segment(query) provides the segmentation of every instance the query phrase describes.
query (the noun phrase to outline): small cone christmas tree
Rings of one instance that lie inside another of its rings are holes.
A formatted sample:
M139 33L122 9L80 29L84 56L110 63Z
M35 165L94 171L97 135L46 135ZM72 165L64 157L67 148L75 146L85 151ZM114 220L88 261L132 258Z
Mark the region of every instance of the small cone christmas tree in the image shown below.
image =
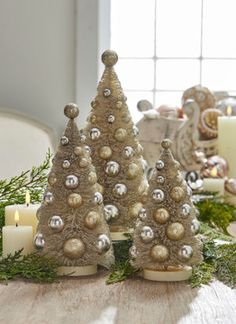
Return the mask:
M105 66L105 70L98 86L96 99L91 103L92 108L85 131L87 142L92 150L91 156L98 175L98 181L103 188L105 211L105 216L110 226L112 239L125 239L121 232L127 232L133 227L139 211L142 207L141 200L147 186L147 182L145 178L143 169L144 165L144 161L142 158L142 148L137 139L138 131L137 127L133 124L120 83L113 67L116 63L118 59L117 53L107 50L102 54L102 61Z
M39 220L38 231L35 238L35 244L36 248L57 260L60 266L59 271L60 274L86 275L95 273L97 268L97 264L101 262L105 254L110 252L110 246L109 229L104 217L103 210L103 197L99 190L99 186L97 183L97 176L90 157L90 148L84 145L84 135L80 136L74 119L78 116L79 112L78 107L74 104L69 104L64 108L64 113L69 119L64 135L61 138L58 150L53 160L53 165L48 177L48 183L42 204L38 211L37 216Z
M131 260L132 265L136 268L143 269L144 278L152 280L165 281L176 281L188 279L191 275L192 269L190 266L198 263L202 260L201 249L201 243L196 235L199 229L199 224L196 218L196 210L191 201L191 191L184 180L179 170L180 166L179 162L175 161L170 150L171 141L166 139L161 142L163 150L149 182L149 187L146 202L139 215L139 220L134 233L134 243L130 250Z

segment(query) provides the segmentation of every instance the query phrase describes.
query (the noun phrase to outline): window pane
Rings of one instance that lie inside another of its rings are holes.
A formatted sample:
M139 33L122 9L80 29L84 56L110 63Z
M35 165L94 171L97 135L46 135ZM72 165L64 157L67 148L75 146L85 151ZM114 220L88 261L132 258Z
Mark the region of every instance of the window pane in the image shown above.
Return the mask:
M164 89L171 90L178 90L183 91L189 87L199 83L200 66L199 60L171 60L161 59L157 61L156 78L157 89L166 90Z
M118 52L118 56L129 57L129 56L136 57L152 57L154 54L154 28L155 0L111 0L111 48Z
M178 57L200 57L201 18L201 0L157 0L157 27L156 31L157 35L157 56Z
M130 112L132 116L133 122L136 123L143 117L143 114L137 110L137 105L138 101L145 99L151 102L152 104L153 100L153 92L148 92L150 91L144 92L140 91L125 91L125 95L127 96L127 104L129 108Z
M156 92L155 99L155 107L157 108L161 105L169 105L174 106L181 107L181 98L183 93L182 91L178 92L165 91L163 92Z
M236 0L208 0L204 2L204 21L203 28L204 26L203 37L203 56L212 57L236 57L235 32L235 24Z
M202 81L203 85L207 87L213 91L214 90L236 90L236 59L234 60L203 60L202 71Z
M115 67L123 89L130 90L152 90L154 85L154 63L152 59L120 59Z

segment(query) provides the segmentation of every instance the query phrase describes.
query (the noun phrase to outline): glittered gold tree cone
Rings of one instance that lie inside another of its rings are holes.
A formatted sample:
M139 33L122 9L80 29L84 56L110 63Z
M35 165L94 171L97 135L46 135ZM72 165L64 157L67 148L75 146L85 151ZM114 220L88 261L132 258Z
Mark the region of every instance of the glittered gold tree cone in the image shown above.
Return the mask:
M151 177L145 205L139 214L139 220L134 232L134 243L130 250L131 264L136 268L142 269L144 278L152 280L163 281L175 281L186 280L191 276L192 270L191 266L202 261L201 242L197 235L199 228L199 224L196 218L196 210L191 201L191 191L184 180L179 170L180 166L179 162L175 161L170 150L171 141L166 139L161 142L163 150L158 161Z
M79 276L92 274L97 271L97 264L103 263L105 258L110 258L111 263L113 260L109 232L109 228L105 221L104 214L103 198L99 190L95 169L91 163L90 148L84 144L84 135L80 136L78 129L74 120L79 114L78 107L74 104L68 104L64 110L65 115L69 118L68 124L62 137L56 154L53 160L53 164L48 177L48 185L46 189L43 201L38 211L37 215L39 223L35 240L35 245L38 250L57 260L60 266L59 271L60 274L70 274Z
M113 66L117 63L118 57L115 52L108 50L103 53L102 58L105 68L103 75L97 89L97 95L95 99L91 104L92 108L85 130L87 141L92 150L91 156L98 175L98 181L103 188L105 215L111 230L111 235L114 240L119 239L125 239L124 232L129 232L133 227L139 211L142 206L142 198L147 187L147 182L144 175L143 167L142 148L137 139L138 131L137 127L133 123L128 108L125 97L116 73Z

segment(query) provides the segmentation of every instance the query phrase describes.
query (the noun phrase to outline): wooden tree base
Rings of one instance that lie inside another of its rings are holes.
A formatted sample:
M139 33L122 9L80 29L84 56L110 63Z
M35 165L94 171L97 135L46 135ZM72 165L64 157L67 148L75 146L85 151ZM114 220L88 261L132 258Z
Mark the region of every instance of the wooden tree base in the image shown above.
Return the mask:
M182 281L187 280L191 277L192 273L192 267L186 266L184 268L172 270L160 271L148 269L144 269L143 272L143 276L144 278L149 280L166 282L171 281Z
M87 266L62 266L58 268L58 274L62 276L64 275L75 276L86 276L95 274L97 271L97 265L89 265Z
M133 233L133 229L123 229L116 227L118 228L114 227L111 227L110 230L110 234L112 241L117 241L126 240L130 239L124 234L130 233L128 234L131 234Z

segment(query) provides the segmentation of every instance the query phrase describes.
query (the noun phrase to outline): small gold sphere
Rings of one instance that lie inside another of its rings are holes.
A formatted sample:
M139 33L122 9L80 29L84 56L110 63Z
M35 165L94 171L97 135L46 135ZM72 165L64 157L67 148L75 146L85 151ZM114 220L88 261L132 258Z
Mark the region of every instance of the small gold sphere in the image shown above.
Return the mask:
M105 160L110 158L112 155L112 151L110 147L108 146L104 146L100 148L99 152L99 156L103 159Z
M161 146L165 149L169 149L171 147L172 143L172 141L168 139L164 139L161 143Z
M70 238L72 239L68 239L64 244L63 249L64 253L68 258L73 259L77 259L81 257L85 252L85 246L82 240L78 238Z
M91 184L95 184L97 181L97 174L95 172L91 171L90 173L89 171L88 178L88 182Z
M89 164L89 160L86 158L81 158L79 162L79 166L82 168L84 168L88 166Z
M133 163L132 163L130 164L129 164L127 172L127 178L129 179L133 179L137 176L139 172L139 168L137 164Z
M155 245L151 248L150 253L150 255L153 260L157 262L162 262L166 261L169 257L169 252L168 248L163 245Z
M91 102L91 107L95 109L96 109L97 105L98 107L98 102L94 100Z
M67 199L67 202L70 207L76 208L82 205L82 199L81 195L76 193L73 193L69 195Z
M100 217L98 213L94 211L90 211L86 216L84 222L86 227L90 229L94 229L97 225L99 223Z
M133 204L129 210L129 213L130 217L135 218L137 218L140 210L141 210L142 206L142 203L135 203L134 206Z
M97 120L97 119L96 115L92 114L93 115L89 116L89 120L91 123L95 123Z
M181 223L177 222L170 224L167 228L167 235L170 240L179 240L183 238L185 231L184 227Z
M122 101L117 101L116 103L116 107L117 109L121 109L123 105Z
M83 148L79 146L76 146L74 149L74 154L78 156L82 155L84 152Z
M117 62L118 60L118 56L116 52L111 50L106 50L102 55L102 61L106 67L110 67L114 66Z
M163 208L160 208L155 211L154 212L153 216L155 221L158 223L162 224L166 223L170 216L168 211L167 210Z
M127 131L123 128L118 128L115 132L114 136L117 141L119 142L123 142L127 136Z
M73 103L70 103L65 106L64 111L65 116L71 119L72 119L76 118L79 114L79 109L77 105Z
M57 181L56 174L54 173L50 173L48 177L48 182L52 187L56 182Z
M174 201L179 202L184 198L185 194L184 190L182 189L184 188L178 187L174 187L171 191L170 195L171 197Z

